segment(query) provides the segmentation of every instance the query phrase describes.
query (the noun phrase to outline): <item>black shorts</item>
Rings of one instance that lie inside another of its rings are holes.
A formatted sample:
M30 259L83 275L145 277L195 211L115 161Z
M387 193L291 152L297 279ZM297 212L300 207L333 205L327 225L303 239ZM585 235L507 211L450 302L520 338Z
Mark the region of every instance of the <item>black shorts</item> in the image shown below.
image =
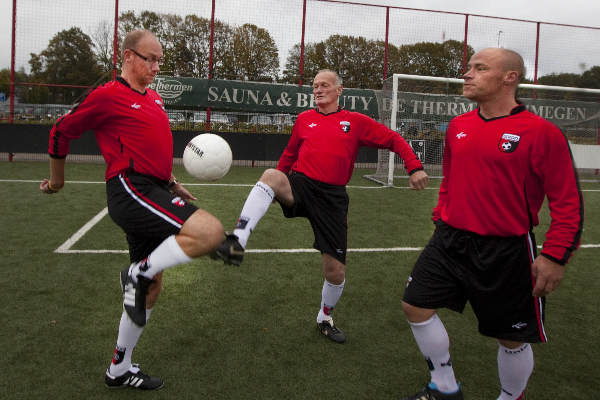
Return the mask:
M349 201L345 186L333 185L314 180L299 172L293 172L288 176L294 199L294 205L290 208L280 202L285 218L304 217L310 221L315 237L313 247L322 253L329 254L345 265L347 246L347 218Z
M531 343L547 341L544 325L545 298L533 297L532 292L535 282L531 270L531 265L536 255L535 240L532 233L526 235L513 237L483 236L470 232L456 229L440 221L437 225L433 236L419 257L408 281L403 300L412 305L423 308L434 309L445 307L461 313L469 300L479 323L480 334L500 339Z
M129 248L131 262L136 262L145 258L168 236L179 233L185 221L198 209L195 205L186 202L169 191L166 182L150 176L132 172L125 172L108 180L106 185L108 209L109 214L115 223L121 227L126 234Z

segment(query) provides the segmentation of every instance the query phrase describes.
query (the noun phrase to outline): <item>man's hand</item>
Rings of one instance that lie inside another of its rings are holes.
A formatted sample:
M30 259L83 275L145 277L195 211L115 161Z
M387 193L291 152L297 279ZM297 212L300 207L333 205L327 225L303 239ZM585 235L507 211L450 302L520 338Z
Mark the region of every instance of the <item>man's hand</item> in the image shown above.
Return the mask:
M197 200L197 198L192 195L185 187L179 183L176 183L170 188L171 192L177 195L182 199L185 201Z
M541 255L534 260L534 262L531 267L532 268L532 272L536 280L535 286L533 290L533 296L542 297L547 295L556 289L563 277L565 267Z
M427 174L424 170L419 170L410 175L409 181L409 185L411 189L416 190L420 190L424 189L428 186L429 180L429 178Z

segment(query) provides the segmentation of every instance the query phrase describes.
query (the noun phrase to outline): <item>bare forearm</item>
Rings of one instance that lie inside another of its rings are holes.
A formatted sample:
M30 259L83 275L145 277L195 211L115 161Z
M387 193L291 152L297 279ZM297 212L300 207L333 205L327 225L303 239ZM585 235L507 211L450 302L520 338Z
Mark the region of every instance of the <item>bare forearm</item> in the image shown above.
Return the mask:
M66 158L51 158L49 163L50 167L50 183L52 188L59 189L63 187L65 178L64 179L65 164Z

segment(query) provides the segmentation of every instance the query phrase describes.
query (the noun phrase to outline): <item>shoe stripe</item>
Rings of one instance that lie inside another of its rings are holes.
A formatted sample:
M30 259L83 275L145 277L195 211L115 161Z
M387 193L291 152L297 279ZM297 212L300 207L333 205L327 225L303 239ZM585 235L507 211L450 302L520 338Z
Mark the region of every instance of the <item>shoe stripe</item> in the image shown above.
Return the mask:
M138 387L142 384L144 380L140 378L135 376L131 376L125 381L123 385Z
M135 295L129 295L127 292L125 295L124 293L124 298L123 302L125 305L134 307L135 305Z

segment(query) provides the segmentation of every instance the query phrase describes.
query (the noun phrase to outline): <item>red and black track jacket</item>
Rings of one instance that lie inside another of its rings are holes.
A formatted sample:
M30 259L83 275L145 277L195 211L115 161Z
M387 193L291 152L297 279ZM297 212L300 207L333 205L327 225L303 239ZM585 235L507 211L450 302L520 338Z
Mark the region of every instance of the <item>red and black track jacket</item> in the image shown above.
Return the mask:
M486 120L479 113L478 109L454 118L450 123L446 134L443 163L443 180L440 188L438 205L433 212L433 220L439 219L456 228L474 232L481 235L514 236L525 234L538 224L538 213L546 195L549 203L551 222L541 254L564 265L579 245L583 223L583 200L568 142L560 130L552 123L526 110L523 105L519 105L507 116Z
M73 108L69 113L57 120L50 133L49 144L49 156L57 158L65 158L69 151L69 141L79 137L88 130L94 131L99 146L106 163L105 180L109 179L128 169L164 180L170 179L172 171L173 153L173 140L168 118L161 98L155 91L148 89L142 94L131 88L125 80L119 77L114 81L110 82L91 91L81 103Z
M409 144L397 133L363 114L340 109L336 112L328 114L323 114L314 109L305 111L299 114L293 128L291 137L278 163L277 168L287 174L290 169L304 174L312 179L334 185L346 185L351 178L360 145L378 148L386 148L400 155L404 161L406 169L410 173L423 168Z

